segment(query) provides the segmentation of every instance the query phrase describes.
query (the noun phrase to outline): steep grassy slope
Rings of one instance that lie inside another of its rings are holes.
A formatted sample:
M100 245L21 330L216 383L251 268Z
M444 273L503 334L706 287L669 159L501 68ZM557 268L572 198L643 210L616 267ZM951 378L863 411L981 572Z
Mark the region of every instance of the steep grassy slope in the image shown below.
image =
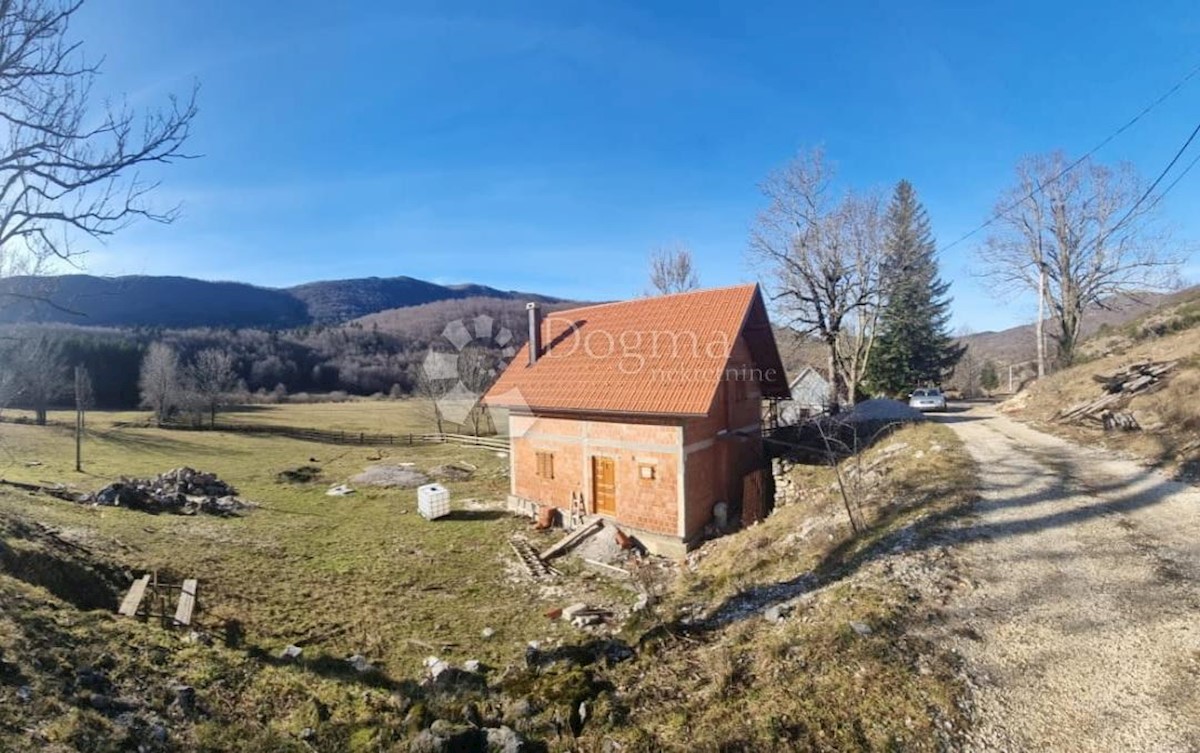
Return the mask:
M1109 301L1103 306L1087 311L1082 328L1082 337L1087 338L1122 328L1144 318L1152 312L1200 297L1200 287L1194 287L1173 293L1145 293L1134 296L1118 296ZM999 364L1016 363L1030 360L1036 357L1036 344L1033 323L995 332L991 331L975 333L962 337L959 341L970 345L974 357L981 362L990 359ZM1048 321L1048 332L1058 325L1054 322Z
M1016 416L1036 423L1042 428L1069 437L1118 449L1176 472L1181 478L1200 479L1200 295L1193 293L1115 329L1106 330L1084 344L1082 352L1086 362L1049 376L1008 402L1004 409ZM1134 396L1127 406L1143 429L1137 432L1109 432L1061 423L1055 420L1061 409L1101 396L1101 389L1092 376L1113 373L1136 361L1179 361L1162 390Z

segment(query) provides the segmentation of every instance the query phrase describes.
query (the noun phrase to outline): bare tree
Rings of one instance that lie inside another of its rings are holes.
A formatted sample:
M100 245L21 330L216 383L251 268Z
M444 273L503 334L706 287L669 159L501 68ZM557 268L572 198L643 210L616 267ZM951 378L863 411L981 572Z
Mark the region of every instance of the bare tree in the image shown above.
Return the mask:
M46 334L22 336L8 354L6 367L11 372L10 403L33 410L37 425L46 425L49 405L66 393L68 384L67 369L60 343Z
M445 395L447 391L442 382L431 378L419 364L414 370L414 395L420 402L420 415L435 425L437 433L443 433L445 429L445 419L439 402Z
M91 94L100 66L86 59L78 42L70 38L70 25L84 0L1 0L0 5L0 139L0 276L42 273L50 260L71 260L83 251L72 243L80 238L106 238L139 218L169 223L176 211L154 211L145 200L157 184L140 176L140 168L188 156L181 151L196 111L195 90L185 99L170 98L167 108L139 115L126 105L91 106Z
M958 389L964 398L974 398L980 393L982 363L973 346L968 343L967 339L972 333L970 328L964 327L957 332L958 342L967 344L949 382L949 386Z
M93 384L86 368L78 365L74 369L74 400L76 411L75 437L76 443L76 457L75 468L76 472L82 472L82 443L86 422L86 411L91 408L94 401Z
M699 289L699 275L694 266L691 251L681 243L654 250L651 256L650 282L651 288L647 295L664 295Z
M209 414L210 426L215 426L216 413L237 385L237 378L232 357L228 352L210 347L199 352L188 370L188 380L190 388L196 395L198 404Z
M1083 320L1088 308L1108 306L1115 295L1167 289L1176 283L1181 259L1170 251L1167 235L1159 223L1159 196L1152 195L1131 165L1105 166L1087 159L1066 172L1067 158L1060 152L1023 159L1017 166L1017 181L999 200L995 228L979 253L984 274L991 279L998 294L1008 296L1023 289L1038 296L1037 338L1039 375L1044 375L1046 362L1043 323L1048 317L1057 330L1053 334L1062 364L1073 362Z
M845 386L849 403L853 405L861 385L867 373L876 338L883 297L883 251L881 203L876 195L867 195L847 198L845 208L845 232L852 251L851 256L853 268L848 281L849 298L860 303L848 311L840 335L836 341L837 359Z
M492 349L472 343L459 352L458 361L460 379L466 390L476 399L466 418L476 436L486 433L493 435L496 431L494 421L486 403L482 401L482 397L497 378L501 369L500 355Z
M172 410L180 406L182 388L179 361L177 354L170 346L160 342L151 343L142 363L139 381L142 406L153 410L157 423L162 424L170 417Z
M833 173L819 149L798 155L794 160L770 175L760 187L769 204L759 216L750 238L750 254L768 276L767 288L772 300L789 320L787 325L821 340L826 346L829 372L831 376L830 403L834 411L843 400L853 405L854 392L869 362L881 292L880 265L883 252L880 233L879 199L850 193L835 196L832 184Z

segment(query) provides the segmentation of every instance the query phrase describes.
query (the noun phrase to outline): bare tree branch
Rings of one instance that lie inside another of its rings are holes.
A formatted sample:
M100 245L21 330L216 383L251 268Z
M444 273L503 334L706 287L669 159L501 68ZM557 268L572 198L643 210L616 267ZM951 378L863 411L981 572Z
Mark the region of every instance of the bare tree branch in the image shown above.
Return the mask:
M84 0L0 0L0 137L0 277L42 274L53 260L72 262L83 251L74 244L82 238L104 239L139 219L170 223L178 208L156 210L145 200L158 184L143 177L141 169L191 157L182 150L197 111L195 87L186 98L171 97L165 109L136 114L128 105L107 102L98 110L91 106L92 87L101 68L85 59L79 43L69 40L70 24Z
M664 295L689 291L699 288L699 275L694 266L691 252L685 245L677 244L657 249L652 253L650 279L651 290L646 294L651 295Z
M1054 334L1061 360L1067 365L1072 361L1086 310L1105 306L1114 295L1168 289L1177 283L1181 261L1159 221L1158 200L1145 201L1146 189L1133 167L1125 163L1112 168L1085 159L1071 171L1063 172L1066 156L1059 152L1024 159L1017 167L1017 183L998 200L998 208L1013 207L1001 213L988 240L978 254L984 273L994 284L993 288L1001 296L1024 290L1037 291L1044 284L1047 302L1057 330ZM1024 195L1023 199L1014 203L1013 195Z
M751 232L750 253L768 275L768 296L788 319L787 325L820 339L827 346L832 407L844 399L853 404L855 391L868 365L880 305L882 248L880 203L876 195L832 195L832 172L819 149L801 155L766 179L761 188L769 203Z

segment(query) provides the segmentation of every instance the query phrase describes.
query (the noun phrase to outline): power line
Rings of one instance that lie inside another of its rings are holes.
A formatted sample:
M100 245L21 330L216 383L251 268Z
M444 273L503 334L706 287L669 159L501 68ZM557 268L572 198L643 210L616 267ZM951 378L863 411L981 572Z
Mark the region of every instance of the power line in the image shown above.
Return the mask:
M1190 171L1200 160L1200 154L1197 154L1191 161L1162 193L1155 198L1155 204L1169 193Z
M1180 158L1186 150L1200 133L1200 123L1198 123L1182 146L1177 151L1170 161L1158 176L1129 210L1117 225L1118 227L1151 195L1154 190ZM1186 172L1186 170L1169 186L1173 187ZM1167 191L1158 197L1155 203L1165 195Z
M1165 92L1145 107L1132 118L1110 134L1080 157L1068 165L1046 182L1040 183L1026 195L997 211L981 224L959 237L948 245L942 247L938 252L945 252L958 245L992 224L1001 217L1027 200L1037 195L1049 184L1057 181L1110 143L1141 120L1147 114L1171 97L1200 72L1200 65L1197 65Z
M1187 149L1200 133L1200 123L1197 123L1192 132L1151 184L1130 207L1121 218L1108 232L1097 237L1094 242L1088 245L1092 247L1098 247L1122 228L1138 209L1153 193L1157 187L1179 160ZM1198 154L1163 192L1155 197L1149 208L1156 206L1179 182L1192 168L1200 158Z

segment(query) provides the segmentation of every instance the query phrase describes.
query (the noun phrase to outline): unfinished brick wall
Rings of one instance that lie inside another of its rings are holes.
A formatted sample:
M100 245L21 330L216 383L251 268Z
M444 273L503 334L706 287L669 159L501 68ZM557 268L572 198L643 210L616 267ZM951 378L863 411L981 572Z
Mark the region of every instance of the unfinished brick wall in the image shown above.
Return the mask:
M680 428L677 424L638 419L607 420L601 416L572 417L556 416L534 416L514 414L510 418L510 433L513 437L511 457L514 495L522 498L565 509L569 508L572 492L582 492L591 513L594 509L591 473L592 457L599 456L614 459L616 476L616 521L627 526L672 536L679 536L679 505L678 501ZM538 476L537 455L540 451L553 453L554 479ZM642 478L642 465L653 467L653 479Z

